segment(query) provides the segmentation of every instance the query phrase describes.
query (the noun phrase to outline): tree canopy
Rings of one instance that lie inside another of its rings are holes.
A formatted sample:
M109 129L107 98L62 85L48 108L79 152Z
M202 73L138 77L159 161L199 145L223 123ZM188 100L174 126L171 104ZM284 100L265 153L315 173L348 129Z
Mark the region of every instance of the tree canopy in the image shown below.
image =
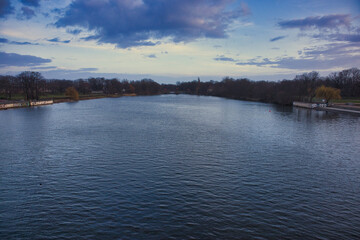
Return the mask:
M333 88L331 87L327 87L323 85L319 87L318 87L315 92L316 92L316 97L325 99L327 104L330 100L337 99L341 99L340 93L340 89Z
M70 97L72 100L77 101L79 100L79 94L77 90L73 87L68 87L66 90L65 95Z

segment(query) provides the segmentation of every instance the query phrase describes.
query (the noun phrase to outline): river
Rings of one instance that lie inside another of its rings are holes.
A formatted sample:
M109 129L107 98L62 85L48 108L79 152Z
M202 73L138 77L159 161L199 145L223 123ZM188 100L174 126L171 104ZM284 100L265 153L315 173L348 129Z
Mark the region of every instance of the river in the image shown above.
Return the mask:
M213 97L181 95L162 95L100 99L29 108L0 111L0 239L356 239L360 237L360 117L354 115L321 112L261 103L232 100Z

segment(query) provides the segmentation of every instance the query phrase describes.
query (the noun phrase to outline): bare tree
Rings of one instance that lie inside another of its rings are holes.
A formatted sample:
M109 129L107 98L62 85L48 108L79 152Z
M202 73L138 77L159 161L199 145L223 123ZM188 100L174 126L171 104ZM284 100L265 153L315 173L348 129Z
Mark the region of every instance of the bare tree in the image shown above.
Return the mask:
M40 91L41 91L43 77L42 76L39 72L35 72L25 71L18 75L18 79L21 81L26 101L27 100L39 100Z

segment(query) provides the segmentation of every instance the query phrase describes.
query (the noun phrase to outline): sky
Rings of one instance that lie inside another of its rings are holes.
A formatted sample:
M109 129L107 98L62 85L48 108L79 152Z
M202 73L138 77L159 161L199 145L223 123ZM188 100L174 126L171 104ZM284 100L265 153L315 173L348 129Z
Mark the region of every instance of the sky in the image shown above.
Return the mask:
M23 71L40 71L44 77L50 79L75 79L93 77L99 77L135 80L150 78L160 83L174 83L178 81L190 81L200 77L201 81L215 80L220 81L227 76L235 78L248 78L252 80L272 80L293 79L296 75L317 70L323 77L332 72L354 67L360 68L360 0L241 0L4 0L0 0L0 75L15 75Z

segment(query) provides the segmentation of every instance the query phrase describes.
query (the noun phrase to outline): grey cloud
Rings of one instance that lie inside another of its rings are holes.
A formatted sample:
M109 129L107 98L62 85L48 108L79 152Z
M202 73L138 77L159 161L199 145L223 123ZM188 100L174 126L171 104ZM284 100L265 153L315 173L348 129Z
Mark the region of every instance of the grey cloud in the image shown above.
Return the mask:
M249 14L250 10L243 5L233 10L229 10L229 6L236 2L233 0L174 0L170 1L164 0L136 0L132 1L124 0L93 1L83 0L74 0L69 6L65 14L54 24L58 27L82 27L94 32L96 34L82 39L87 40L96 40L100 43L110 43L115 44L120 48L125 48L137 46L153 46L160 42L150 40L155 39L160 40L165 38L175 42L188 42L200 38L227 38L226 30L231 23L240 17Z
M293 28L299 28L302 32L298 35L301 36L310 37L318 39L325 40L332 42L360 42L360 27L355 27L353 21L357 18L351 18L351 16L347 14L332 14L334 15L319 16L293 20L282 21L277 24L284 29ZM309 33L305 30L318 30L317 34L313 33L315 32Z
M347 57L343 58L343 57L336 59L320 59L310 58L312 59L300 58L298 59L293 57L283 58L272 61L268 59L265 59L261 62L236 63L238 65L247 65L264 66L269 65L274 68L278 68L293 69L302 70L325 69L330 69L335 67L344 66L348 66L346 67L352 66L356 62L360 64L359 57Z
M40 0L21 0L21 4L22 3L25 5L34 7L38 7L40 2Z
M32 69L33 69L36 70L34 69L41 70L55 69L58 67L54 66L46 66L42 67L32 67Z
M9 42L8 39L4 38L0 38L0 43L8 43Z
M350 27L351 23L351 19L350 15L346 14L332 14L334 15L319 16L309 17L301 19L289 20L282 21L278 22L278 25L282 28L286 29L291 28L297 28L303 30L315 28L316 29L332 29L340 27Z
M25 42L11 41L10 44L21 45L40 45L37 43Z
M36 16L35 11L28 7L22 7L21 9L22 13L22 17L26 19L30 19L35 16Z
M340 41L355 42L360 42L360 34L346 34L339 33L335 34L332 34L328 35L328 38L332 40Z
M56 8L52 9L51 12L55 14L60 15L64 13L64 9Z
M151 58L156 58L158 57L154 54L149 54L151 55L147 55L146 57Z
M287 36L280 36L270 39L270 42L274 42L285 38Z
M219 56L213 59L216 61L223 61L234 62L236 61L232 58L226 57L224 55L220 55L222 56Z
M244 62L238 62L237 65L269 66L275 68L297 69L300 70L328 69L339 67L347 68L351 67L360 66L360 46L357 44L343 44L339 43L337 44L328 44L321 47L307 48L302 52L303 56L299 58L289 57L284 57L271 60L272 59L264 58L260 60L254 59Z
M76 35L80 34L82 31L81 29L67 29L66 31L71 34Z
M14 53L12 53L0 52L0 67L13 66L35 66L51 62L51 60L49 59L45 59L43 58L30 55L22 55Z
M0 38L0 43L12 44L17 45L40 45L37 43L25 42L11 41L7 40L9 39L4 38Z
M90 71L88 72L96 71L99 69L97 68L81 68L77 71Z
M14 9L11 4L10 0L0 0L0 18L4 18L7 15L13 13Z
M70 40L61 40L57 37L51 39L47 39L47 41L57 43L70 43Z

